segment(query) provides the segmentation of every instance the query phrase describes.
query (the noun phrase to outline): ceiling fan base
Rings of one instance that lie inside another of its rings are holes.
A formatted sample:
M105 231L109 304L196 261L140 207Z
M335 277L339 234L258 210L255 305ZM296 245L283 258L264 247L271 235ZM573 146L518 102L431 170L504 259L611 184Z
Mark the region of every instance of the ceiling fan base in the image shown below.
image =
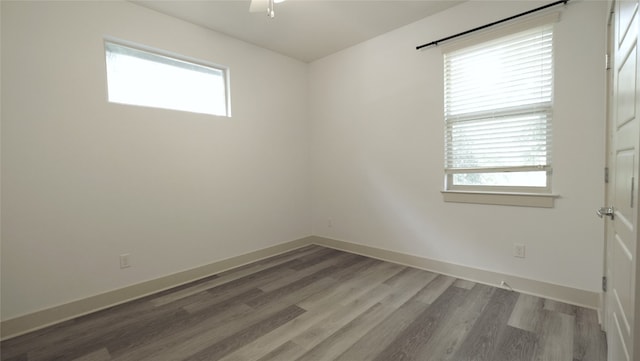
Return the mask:
M269 0L251 0L249 11L252 13L266 13L269 7Z

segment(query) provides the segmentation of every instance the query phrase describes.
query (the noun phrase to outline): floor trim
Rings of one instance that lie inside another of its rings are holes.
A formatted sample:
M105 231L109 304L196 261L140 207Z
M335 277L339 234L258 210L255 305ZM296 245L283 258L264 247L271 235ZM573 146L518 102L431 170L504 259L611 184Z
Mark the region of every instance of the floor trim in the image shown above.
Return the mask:
M0 339L5 340L71 319L130 301L225 271L237 267L312 244L312 237L306 237L300 239L280 244L216 262L166 276L85 298L2 321L0 325Z
M593 309L599 309L600 299L599 293L524 278L430 259L389 250L317 236L311 236L284 243L174 274L67 303L0 322L0 339L4 340L71 319L133 300L256 261L312 244L323 246L417 268L493 286L506 288L501 284L505 281L509 288L522 293L529 294Z
M317 236L312 236L312 243L327 247L413 267L479 283L508 289L536 296L598 310L600 306L600 293L594 292L515 276L435 260L379 248ZM505 287L502 282L506 283Z

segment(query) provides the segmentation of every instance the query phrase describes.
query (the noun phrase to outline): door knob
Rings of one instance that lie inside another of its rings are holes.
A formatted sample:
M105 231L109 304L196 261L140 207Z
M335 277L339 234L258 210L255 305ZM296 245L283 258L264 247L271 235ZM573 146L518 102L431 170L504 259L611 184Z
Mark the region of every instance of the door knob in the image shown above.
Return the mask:
M612 207L600 207L596 212L599 217L602 218L605 216L610 216L613 221L614 217L614 208Z

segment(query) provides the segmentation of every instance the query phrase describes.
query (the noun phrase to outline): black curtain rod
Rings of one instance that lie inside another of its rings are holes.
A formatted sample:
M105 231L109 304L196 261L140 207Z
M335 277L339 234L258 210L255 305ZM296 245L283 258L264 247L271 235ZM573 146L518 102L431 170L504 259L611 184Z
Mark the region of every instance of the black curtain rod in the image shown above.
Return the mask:
M450 36L415 47L417 51L418 50L431 46L436 46L440 43L446 41L474 32L506 22L544 9L555 6L561 4L565 4L570 0L560 0L531 10L497 21L478 27Z

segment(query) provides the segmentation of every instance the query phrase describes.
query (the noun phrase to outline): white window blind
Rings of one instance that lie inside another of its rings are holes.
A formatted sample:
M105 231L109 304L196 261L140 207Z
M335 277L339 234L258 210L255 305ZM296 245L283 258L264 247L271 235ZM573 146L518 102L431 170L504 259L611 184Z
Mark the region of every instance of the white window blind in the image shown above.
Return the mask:
M447 189L453 189L457 186L506 187L542 187L548 189L551 166L551 131L553 84L553 26L550 24L451 52L445 54L445 115L446 127L445 172L447 176Z

